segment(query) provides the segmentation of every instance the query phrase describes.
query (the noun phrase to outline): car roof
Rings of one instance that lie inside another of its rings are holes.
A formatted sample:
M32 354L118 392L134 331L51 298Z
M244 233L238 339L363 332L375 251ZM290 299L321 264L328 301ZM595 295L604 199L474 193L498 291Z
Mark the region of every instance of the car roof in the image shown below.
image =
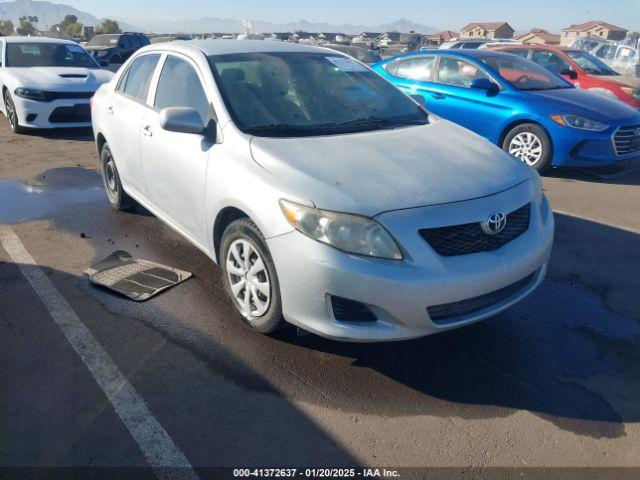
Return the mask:
M77 43L70 40L53 38L45 37L38 37L16 36L8 36L6 37L2 37L2 40L7 43L47 43L70 44L75 44Z
M254 53L298 52L317 53L325 53L330 49L292 43L282 42L271 42L260 40L237 40L215 39L208 39L206 40L195 40L155 44L151 46L144 47L143 51L173 51L187 53L195 51L199 51L208 56L231 54Z
M385 60L384 62L397 59L415 56L438 55L454 56L473 59L478 59L501 56L508 55L512 55L504 52L493 50L484 49L480 50L476 49L455 49L451 50L445 49L433 49L429 50L422 50L392 57Z

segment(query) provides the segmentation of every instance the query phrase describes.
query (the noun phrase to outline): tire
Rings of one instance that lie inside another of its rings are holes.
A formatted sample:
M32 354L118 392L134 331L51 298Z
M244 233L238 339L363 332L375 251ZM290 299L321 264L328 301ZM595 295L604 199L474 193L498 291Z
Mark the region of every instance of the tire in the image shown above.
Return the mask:
M551 139L547 133L541 126L531 123L525 123L517 126L510 130L505 137L502 147L505 151L516 157L541 173L548 169L551 165L553 150Z
M100 152L100 163L103 183L109 202L113 208L120 211L132 209L135 205L135 201L125 192L122 186L116 166L115 162L111 153L109 146L105 143Z
M15 105L11 96L9 90L5 90L4 95L4 100L6 116L10 126L11 130L16 134L20 134L25 133L25 128L20 126L17 114Z
M241 316L244 322L257 332L268 335L272 334L284 326L285 322L283 318L279 285L275 267L271 256L263 236L255 224L249 218L241 218L231 223L225 230L221 241L219 261L222 272L224 286L235 308ZM257 271L251 274L251 267L258 267ZM244 263L248 252L248 264ZM262 260L262 269L257 261ZM248 305L244 300L248 294Z

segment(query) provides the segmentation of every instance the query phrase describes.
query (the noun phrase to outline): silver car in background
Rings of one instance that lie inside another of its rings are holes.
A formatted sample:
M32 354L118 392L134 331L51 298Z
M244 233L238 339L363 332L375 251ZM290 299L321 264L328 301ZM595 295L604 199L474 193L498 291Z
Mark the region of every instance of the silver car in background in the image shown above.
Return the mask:
M416 338L473 323L499 313L531 293L544 278L552 246L554 222L537 173L478 136L451 123L428 115L423 108L357 60L328 49L278 42L209 40L152 45L139 51L120 69L115 79L97 92L93 104L93 123L107 195L113 207L125 210L137 201L219 264L226 290L244 321L257 331L271 334L287 322L328 338L350 341L380 341Z

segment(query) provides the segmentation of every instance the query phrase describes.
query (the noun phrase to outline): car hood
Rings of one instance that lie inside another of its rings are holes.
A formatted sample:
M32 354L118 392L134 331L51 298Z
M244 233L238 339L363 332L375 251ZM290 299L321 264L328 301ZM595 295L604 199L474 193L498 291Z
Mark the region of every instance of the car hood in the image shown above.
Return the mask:
M640 78L626 75L609 75L605 76L599 76L596 78L600 79L610 81L621 84L625 86L629 86L631 87L640 89Z
M623 120L637 116L637 111L616 99L611 99L603 95L596 93L574 88L524 92L530 95L529 100L540 109L544 110L543 114L574 114L605 122L616 120Z
M374 216L382 212L462 201L491 195L508 189L530 178L529 168L484 139L458 126L443 120L437 120L430 125L352 134L304 138L274 138L254 137L251 142L251 149L254 160L284 184L291 194L312 201L317 208Z
M113 77L113 73L105 70L98 69L57 67L31 67L27 68L7 68L8 72L20 86L28 88L62 91L69 90L88 90L95 89L102 84L107 82Z

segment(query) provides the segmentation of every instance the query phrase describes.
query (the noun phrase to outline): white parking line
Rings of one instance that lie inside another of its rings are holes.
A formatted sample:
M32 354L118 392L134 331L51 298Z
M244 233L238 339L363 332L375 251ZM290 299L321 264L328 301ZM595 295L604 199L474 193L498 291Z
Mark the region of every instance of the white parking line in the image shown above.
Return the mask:
M149 410L143 399L129 382L114 362L34 260L13 230L6 226L0 225L0 242L13 261L18 266L45 306L53 319L84 363L113 406L115 411L139 446L146 460L160 479L198 479L197 475L189 461L174 443L169 435Z

